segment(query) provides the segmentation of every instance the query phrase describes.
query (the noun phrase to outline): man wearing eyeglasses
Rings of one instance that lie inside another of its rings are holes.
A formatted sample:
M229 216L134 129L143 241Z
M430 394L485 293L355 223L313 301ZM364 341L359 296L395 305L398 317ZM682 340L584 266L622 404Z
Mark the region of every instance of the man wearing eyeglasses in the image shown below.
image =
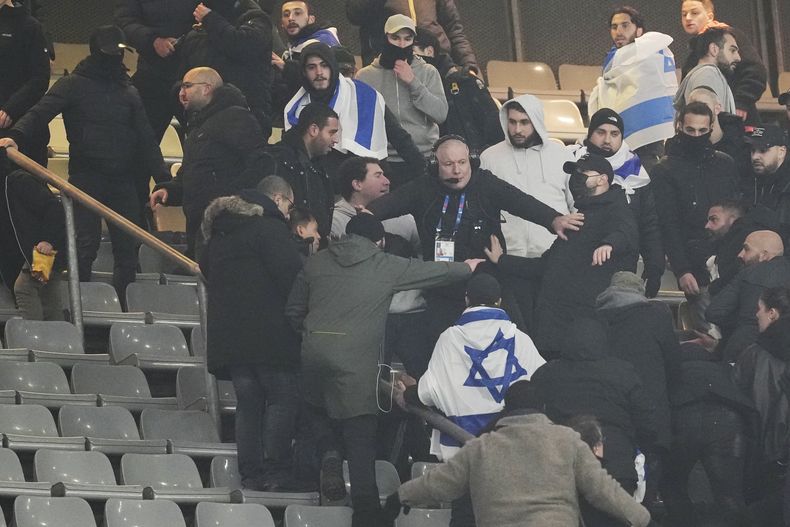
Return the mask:
M179 92L179 100L187 115L187 126L184 148L183 164L173 180L157 186L149 198L152 209L160 205L173 206L183 205L186 218L187 254L194 257L199 226L205 210L209 203L217 197L237 194L241 189L254 187L265 173L267 155L263 152L266 144L260 125L248 108L244 96L234 85L226 84L215 70L203 67L192 69L184 75Z

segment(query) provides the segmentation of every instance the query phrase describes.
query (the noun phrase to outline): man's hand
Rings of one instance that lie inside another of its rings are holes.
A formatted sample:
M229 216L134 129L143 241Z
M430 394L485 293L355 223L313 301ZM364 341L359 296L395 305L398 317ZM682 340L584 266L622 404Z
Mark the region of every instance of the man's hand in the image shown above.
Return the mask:
M45 241L41 241L35 246L35 250L40 253L48 256L53 254L54 250L53 246L49 242Z
M155 51L161 58L165 58L171 55L175 52L175 45L176 39L171 37L167 38L159 37L154 40L153 46Z
M417 384L417 381L406 373L399 373L393 383L393 396L395 401L401 408L405 409L406 405L406 402L404 398L404 394L407 388Z
M159 189L150 194L149 200L149 205L153 211L159 204L163 205L167 205L168 195L168 191L165 189Z
M563 240L567 241L567 237L565 234L565 230L569 230L578 231L584 223L584 214L577 212L555 217L552 223L552 228L557 235Z
M466 263L470 268L472 272L474 272L479 264L485 261L485 259L468 259L463 263Z
M0 138L0 148L10 148L17 149L18 147L14 140L10 138Z
M679 286L682 291L686 294L691 296L695 296L700 294L699 286L695 278L692 273L686 273L678 279Z
M504 251L499 240L497 236L492 234L490 242L491 246L491 249L484 247L484 251L487 257L492 263L497 264L500 258L504 253Z
M283 71L284 70L285 62L277 53L273 52L272 53L271 64L276 67L281 71Z
M198 4L193 13L195 19L197 23L202 23L203 19L207 14L212 11L202 3Z
M612 251L613 249L611 245L606 244L599 247L594 251L592 261L592 266L601 266L611 258Z
M363 213L373 215L373 213L367 209L364 205L356 204L357 205L353 205L355 210L357 214L359 214Z
M0 111L0 129L4 129L9 128L13 125L13 120L5 111L1 110Z
M736 109L736 115L745 121L748 115L747 111L745 110L740 109Z
M407 85L411 85L415 78L413 70L409 63L403 60L397 60L394 65L393 70L397 78L407 84Z
M698 337L685 342L689 342L697 344L703 347L707 351L711 353L715 352L719 341L710 335L696 330L692 330Z

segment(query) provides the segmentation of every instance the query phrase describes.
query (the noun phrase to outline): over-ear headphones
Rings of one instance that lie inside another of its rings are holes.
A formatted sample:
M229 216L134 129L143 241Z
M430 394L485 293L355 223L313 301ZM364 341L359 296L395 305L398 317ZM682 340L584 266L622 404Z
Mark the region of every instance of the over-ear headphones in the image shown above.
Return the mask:
M469 158L472 171L477 170L480 166L480 159L479 154L470 148L464 137L456 134L449 134L441 137L434 143L427 161L427 172L430 177L438 177L439 164L436 155L437 150L441 147L441 145L451 140L459 141L466 145L469 152Z

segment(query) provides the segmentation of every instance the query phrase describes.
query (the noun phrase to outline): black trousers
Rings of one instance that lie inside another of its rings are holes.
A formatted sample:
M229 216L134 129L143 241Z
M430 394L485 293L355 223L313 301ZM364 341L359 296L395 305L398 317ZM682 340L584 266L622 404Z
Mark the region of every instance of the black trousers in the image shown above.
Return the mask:
M161 142L165 132L174 114L174 109L177 103L177 95L173 88L174 84L179 79L164 77L158 74L143 70L135 73L132 78L132 82L139 92L148 119L157 141Z

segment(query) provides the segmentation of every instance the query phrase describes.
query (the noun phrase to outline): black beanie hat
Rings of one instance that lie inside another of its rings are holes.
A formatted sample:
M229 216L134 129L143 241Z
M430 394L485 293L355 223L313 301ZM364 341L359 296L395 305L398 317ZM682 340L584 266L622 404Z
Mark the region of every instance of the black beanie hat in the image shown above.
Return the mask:
M466 291L466 295L469 301L470 306L486 305L491 306L495 305L501 298L501 287L497 280L489 274L481 273L473 276L467 284Z
M593 114L590 119L590 124L588 130L587 139L589 139L594 131L603 124L610 124L616 126L624 136L624 124L620 115L612 109L606 108L602 108Z
M505 403L504 412L512 412L520 410L533 409L541 410L544 406L544 403L537 388L528 380L520 380L511 384L506 393L504 399Z
M381 241L385 236L385 231L381 222L371 214L365 213L360 213L353 217L348 223L346 227L346 234L351 235L358 235L366 238L375 243Z

